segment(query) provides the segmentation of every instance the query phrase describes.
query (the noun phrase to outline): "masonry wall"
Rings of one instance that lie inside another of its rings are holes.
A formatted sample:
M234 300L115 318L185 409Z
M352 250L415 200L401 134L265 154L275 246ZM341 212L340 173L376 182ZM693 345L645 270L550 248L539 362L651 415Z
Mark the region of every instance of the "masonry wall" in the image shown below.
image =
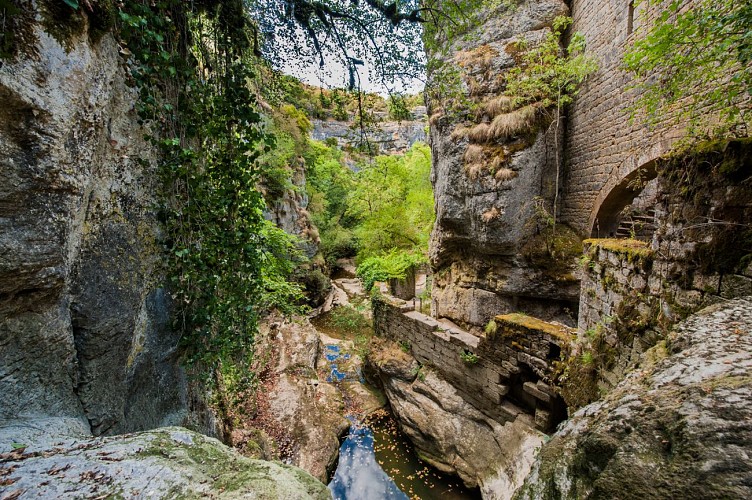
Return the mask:
M593 214L605 197L618 182L637 168L667 152L682 132L666 120L663 125L651 130L637 122L630 124L630 105L635 101L635 92L627 89L633 83L630 75L621 69L624 55L646 24L641 16L648 2L642 2L634 14L633 32L628 34L629 0L571 0L571 13L573 20L572 30L585 35L588 51L598 60L599 70L588 79L568 114L564 167L565 175L561 211L561 218L584 235L590 236ZM651 7L648 18L659 10L655 7Z
M552 373L552 361L557 360L559 352L567 347L566 342L570 329L556 325L557 335L509 323L495 335L478 337L462 330L444 325L432 318L413 310L413 303L383 295L373 300L374 328L377 335L399 343L423 365L435 370L458 390L465 400L500 423L513 420L523 411L535 416L536 424L541 430L549 430L557 418L556 393L547 383ZM477 362L471 363L463 360L462 353L477 355Z

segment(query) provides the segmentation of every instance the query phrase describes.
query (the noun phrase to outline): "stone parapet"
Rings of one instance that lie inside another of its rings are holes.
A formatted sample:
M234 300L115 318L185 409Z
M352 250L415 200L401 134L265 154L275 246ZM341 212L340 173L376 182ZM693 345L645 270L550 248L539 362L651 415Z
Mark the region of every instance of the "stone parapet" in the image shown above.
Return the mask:
M563 416L562 403L556 392L549 384L554 367L563 349L567 349L574 330L563 326L544 322L522 315L497 316L496 327L489 326L486 336L475 336L457 327L413 310L412 303L385 294L373 299L374 327L377 335L399 343L402 348L409 351L422 365L431 367L456 388L465 400L490 417L501 423L515 419L521 412L535 416L536 426L542 430L550 430Z

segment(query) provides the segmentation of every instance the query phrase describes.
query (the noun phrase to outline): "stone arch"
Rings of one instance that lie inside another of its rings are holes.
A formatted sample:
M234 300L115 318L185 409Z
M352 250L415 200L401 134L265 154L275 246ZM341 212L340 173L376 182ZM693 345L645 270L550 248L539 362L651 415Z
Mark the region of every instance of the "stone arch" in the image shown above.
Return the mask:
M634 162L627 162L627 165L614 171L599 193L589 219L590 237L609 237L615 234L619 224L622 210L633 202L642 191L645 184L657 177L655 158L642 163ZM638 163L637 167L631 166Z
M609 236L609 232L604 230L603 220L608 226L608 221L617 217L623 208L630 204L640 194L640 190L628 189L637 176L642 175L642 179L648 181L656 178L655 163L657 159L671 151L672 147L681 136L679 132L673 131L661 137L647 142L636 148L641 154L631 155L624 161L611 173L596 197L588 222L587 228L593 238Z

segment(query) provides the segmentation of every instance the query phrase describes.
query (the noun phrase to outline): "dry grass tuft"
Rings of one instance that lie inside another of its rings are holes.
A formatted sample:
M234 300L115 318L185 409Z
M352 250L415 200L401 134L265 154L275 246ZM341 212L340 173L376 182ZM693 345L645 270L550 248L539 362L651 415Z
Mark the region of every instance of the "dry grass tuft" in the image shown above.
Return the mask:
M482 214L482 220L486 223L488 223L497 218L500 216L500 212L498 208L495 206L488 210Z
M487 69L490 65L494 58L499 57L499 52L495 49L488 45L482 45L474 49L465 51L460 51L455 55L454 59L457 64L463 68L474 67L482 69Z
M457 125L452 132L450 136L451 140L456 141L464 139L468 136L469 128L464 125Z
M494 156L493 157L489 165L489 170L492 172L498 172L498 170L504 167L507 163L508 158L506 154L502 151L501 153Z
M506 138L532 131L536 124L538 113L538 107L533 105L529 105L514 111L496 116L491 124L490 131L494 138Z
M444 115L444 111L443 108L438 108L429 118L429 125L431 126L435 126L438 122Z
M464 166L466 174L471 180L475 180L479 178L483 172L484 168L484 163L469 163Z
M485 161L487 157L486 150L482 146L475 144L470 144L466 150L464 156L464 160L466 164L475 163L480 163Z
M538 116L538 107L535 105L529 105L514 111L496 116L490 124L486 123L480 123L467 132L467 137L472 141L478 143L486 143L500 139L507 139L525 133L532 132L535 128Z
M481 123L471 128L466 129L465 136L472 141L478 143L482 143L489 142L493 138L490 132L490 123Z
M494 178L499 182L503 182L508 181L517 177L518 176L517 172L508 168L501 168L496 171Z
M483 104L481 107L482 113L492 117L505 113L509 113L513 111L513 99L507 96L502 95L491 99Z

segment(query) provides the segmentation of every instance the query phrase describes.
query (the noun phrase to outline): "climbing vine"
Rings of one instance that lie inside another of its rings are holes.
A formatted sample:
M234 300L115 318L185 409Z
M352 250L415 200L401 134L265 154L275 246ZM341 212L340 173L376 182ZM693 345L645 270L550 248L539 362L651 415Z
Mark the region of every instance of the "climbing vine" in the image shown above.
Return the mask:
M126 1L118 11L118 30L124 53L130 60L131 74L139 91L138 113L149 131L147 138L161 149L160 171L164 192L161 210L166 229L165 247L169 255L168 271L176 312L176 326L180 328L187 361L208 377L224 366L248 363L260 312L273 306L289 312L302 296L300 287L288 280L298 257L294 240L263 218L264 200L258 186L265 169L260 157L274 145L274 137L267 132L251 83L258 63L252 53L252 29L240 1L208 1L189 4L175 0L151 1Z
M752 118L748 104L752 89L752 4L731 0L702 0L690 9L683 8L685 2L676 0L662 4L654 0L640 0L634 4L642 14L640 18L641 29L636 32L638 38L623 59L626 69L633 73L638 94L632 115L654 126L670 117L677 123L687 123L689 138L748 136Z

